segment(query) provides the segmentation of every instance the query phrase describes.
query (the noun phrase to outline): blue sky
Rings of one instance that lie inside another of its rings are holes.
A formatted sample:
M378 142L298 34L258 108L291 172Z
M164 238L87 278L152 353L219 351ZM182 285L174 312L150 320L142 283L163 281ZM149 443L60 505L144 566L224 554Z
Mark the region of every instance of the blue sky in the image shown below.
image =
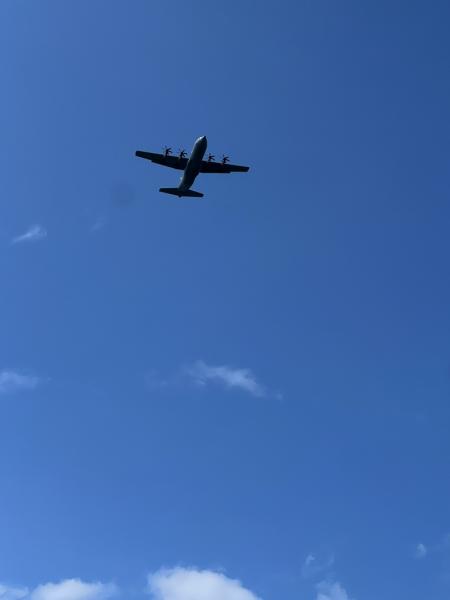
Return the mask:
M445 600L450 593L449 455L450 396L449 157L450 56L449 3L416 1L193 2L4 0L0 6L1 93L1 172L0 267L2 275L0 357L0 600L106 600L113 597L164 600L391 600ZM165 144L190 150L196 137L206 134L211 152L251 166L248 175L200 176L193 188L205 193L203 200L167 198L157 188L176 185L178 173L133 157L136 149L159 151Z

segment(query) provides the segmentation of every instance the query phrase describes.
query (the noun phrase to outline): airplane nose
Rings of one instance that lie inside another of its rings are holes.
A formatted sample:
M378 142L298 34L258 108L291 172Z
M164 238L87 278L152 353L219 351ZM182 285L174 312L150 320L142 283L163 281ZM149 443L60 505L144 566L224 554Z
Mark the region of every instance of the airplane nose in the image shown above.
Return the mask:
M196 144L202 145L200 146L205 150L206 150L207 144L207 140L206 136L201 136L196 140Z

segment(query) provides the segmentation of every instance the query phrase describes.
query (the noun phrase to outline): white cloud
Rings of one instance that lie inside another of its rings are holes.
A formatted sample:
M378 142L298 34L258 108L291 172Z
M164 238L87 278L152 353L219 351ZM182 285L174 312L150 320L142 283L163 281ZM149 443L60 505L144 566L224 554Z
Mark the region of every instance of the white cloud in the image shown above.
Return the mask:
M28 588L16 587L8 586L0 583L0 600L20 600L28 595Z
M4 394L24 390L33 390L43 381L38 377L11 370L4 370L0 372L0 394Z
M29 596L30 600L105 600L112 597L117 593L117 589L115 585L110 583L106 584L98 582L90 583L83 582L79 579L68 579L57 583L49 583L41 585L34 589Z
M118 590L116 586L110 583L106 584L98 582L90 583L84 582L79 579L68 579L57 583L48 583L37 586L34 590L30 591L26 588L8 586L0 583L0 600L107 600L116 594Z
M196 384L204 386L211 382L216 382L221 384L228 388L236 388L247 392L257 397L262 397L266 395L266 390L256 379L251 370L244 368L234 368L226 365L218 366L207 365L204 361L200 360L185 369L185 371L193 380Z
M26 232L12 239L12 244L22 243L27 242L34 242L39 241L47 237L47 231L40 225L36 224L31 226Z
M345 589L337 582L333 582L323 581L317 585L318 594L317 595L316 600L351 600L347 593Z
M231 579L221 573L208 570L200 570L193 568L176 568L165 570L161 570L148 576L148 589L154 600L259 600L257 596L243 586L239 580Z
M422 543L418 543L415 548L414 553L415 558L420 559L422 559L426 557L428 553L428 548Z

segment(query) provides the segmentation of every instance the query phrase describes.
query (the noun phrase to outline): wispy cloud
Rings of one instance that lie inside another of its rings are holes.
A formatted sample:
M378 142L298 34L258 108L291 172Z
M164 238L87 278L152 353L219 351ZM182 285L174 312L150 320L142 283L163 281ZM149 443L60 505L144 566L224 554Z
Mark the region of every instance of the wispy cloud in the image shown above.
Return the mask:
M412 555L416 560L430 559L434 559L438 558L450 564L450 534L445 534L441 539L441 540L434 543L425 544L421 542L416 544L412 549Z
M164 569L148 575L148 590L154 600L209 600L213 599L218 600L259 600L255 594L243 586L239 580L229 578L222 573L210 570L201 570L194 568L176 568L172 569Z
M42 240L47 237L47 233L46 229L41 226L37 224L31 226L26 232L18 236L13 238L11 241L12 244L16 244L30 242L36 242Z
M308 579L316 577L320 574L322 574L333 566L334 562L334 556L332 555L327 558L323 557L319 559L315 554L309 553L306 557L303 563L301 571L301 575L304 579Z
M92 225L90 229L91 233L96 233L103 229L106 225L107 221L106 217L102 216L96 219Z
M418 543L420 544L417 544L414 550L414 557L418 559L422 559L426 557L428 553L428 548L422 543Z
M145 373L144 378L147 389L151 390L169 388L175 384L175 379L171 378L167 379L160 376L158 372L154 369L152 369Z
M317 585L317 595L316 600L350 600L349 595L339 582L335 582L323 581Z
M19 391L34 390L43 380L37 376L26 374L11 370L2 370L0 373L0 394L5 394ZM0 599L1 600L1 594Z
M236 368L226 365L214 366L206 364L203 360L199 360L189 366L185 367L184 371L197 385L204 386L210 383L217 383L222 385L229 389L239 389L257 397L264 397L266 394L266 390L262 384L258 381L250 369L244 368Z

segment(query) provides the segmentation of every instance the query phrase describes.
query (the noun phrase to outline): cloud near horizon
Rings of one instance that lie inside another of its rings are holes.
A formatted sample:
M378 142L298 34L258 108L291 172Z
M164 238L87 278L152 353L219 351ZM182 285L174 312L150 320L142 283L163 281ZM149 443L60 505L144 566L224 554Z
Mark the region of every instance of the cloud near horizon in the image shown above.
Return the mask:
M30 227L26 232L18 236L13 238L11 241L12 244L16 244L30 242L36 242L42 240L47 237L47 233L46 229L39 225L35 224Z
M40 585L31 591L27 588L12 587L0 584L0 600L107 600L118 594L118 588L112 583L102 583L98 582L88 583L78 579L69 579L56 583L48 583Z
M243 586L239 580L232 579L220 572L209 570L200 570L196 568L185 568L178 567L170 569L161 569L148 575L146 592L155 600L220 600L260 600L256 595ZM76 578L63 580L57 583L51 582L39 585L33 589L16 586L10 586L0 583L0 600L109 600L119 594L120 590L114 583L86 582Z
M20 600L28 595L28 589L26 588L8 586L0 583L0 600Z
M339 582L335 582L323 581L317 585L317 595L316 600L351 600L346 591Z
M226 365L221 365L217 366L209 365L202 360L199 360L189 366L185 367L184 371L197 385L204 386L210 383L218 383L229 389L235 388L246 392L256 397L264 397L267 393L265 388L258 381L250 369L244 368L236 368Z
M255 594L243 586L239 580L231 579L222 573L210 570L201 570L194 568L184 568L179 567L171 569L162 569L148 575L148 591L154 600L260 600Z
M4 369L0 371L0 394L5 394L20 391L27 391L34 390L37 386L41 384L43 380L37 376L21 373L17 371ZM0 594L0 600L2 600L2 596Z
M176 567L167 569L163 568L148 574L146 592L153 600L262 600L259 596L244 586L240 580L228 577L223 572L206 569ZM31 589L26 587L14 586L0 583L0 600L109 600L124 593L115 583L91 582L86 582L78 578L70 578L56 583L52 582L41 584ZM316 600L351 600L349 595L339 582L327 580L319 583L316 587L317 593Z

